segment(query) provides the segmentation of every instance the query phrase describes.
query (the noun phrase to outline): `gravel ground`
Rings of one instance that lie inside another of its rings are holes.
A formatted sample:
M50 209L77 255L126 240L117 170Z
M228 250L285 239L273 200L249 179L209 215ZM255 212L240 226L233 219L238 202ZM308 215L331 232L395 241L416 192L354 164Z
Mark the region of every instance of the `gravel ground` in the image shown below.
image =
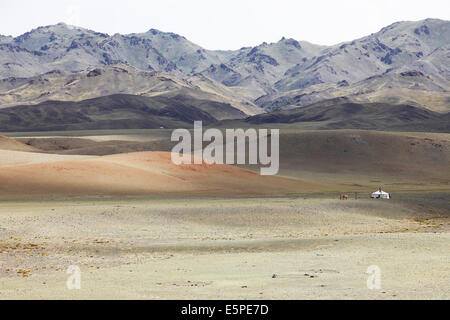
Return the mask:
M448 201L448 194L440 193L421 197L406 194L398 196L393 201L361 200L340 201L329 197L253 198L99 198L44 201L3 202L0 211L0 299L30 299L34 298L91 299L115 298L158 299L315 299L322 298L353 299L416 299L449 299L450 272ZM81 269L81 290L68 290L66 270L73 264ZM381 289L369 290L366 284L368 276L366 269L373 264L380 268L382 284Z

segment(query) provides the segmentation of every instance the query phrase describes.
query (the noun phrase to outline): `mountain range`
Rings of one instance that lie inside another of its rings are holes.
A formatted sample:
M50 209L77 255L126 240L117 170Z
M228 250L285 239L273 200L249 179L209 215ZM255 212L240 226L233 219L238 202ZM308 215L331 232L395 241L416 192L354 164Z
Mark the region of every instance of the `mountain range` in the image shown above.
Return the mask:
M0 108L41 104L50 101L75 102L109 96L133 95L151 98L205 101L209 104L226 105L222 115L209 115L218 121L256 115L277 110L288 110L345 97L349 103L360 104L382 103L392 105L406 105L443 114L450 112L450 21L427 19L420 21L395 23L363 38L331 46L323 46L285 38L275 43L266 43L253 47L245 47L238 50L206 50L179 35L151 29L144 33L110 35L64 24L40 27L17 37L0 36Z
M165 72L147 71L142 71L123 64L99 67L79 72L70 72L57 70L28 78L8 78L0 80L0 106L4 107L22 104L37 104L48 100L67 101L78 101L116 94L127 94L143 96L163 96L167 97L184 96L188 99L191 98L231 104L235 108L241 110L248 115L254 115L262 112L261 108L257 106L251 101L241 97L230 88L199 74L183 79Z

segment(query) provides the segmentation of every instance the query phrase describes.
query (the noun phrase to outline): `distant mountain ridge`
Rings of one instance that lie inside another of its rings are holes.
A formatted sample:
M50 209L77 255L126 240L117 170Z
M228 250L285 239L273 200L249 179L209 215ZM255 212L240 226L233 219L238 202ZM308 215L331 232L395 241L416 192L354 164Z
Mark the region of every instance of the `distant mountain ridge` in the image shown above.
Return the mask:
M436 19L427 19L422 21L410 22L398 22L384 28L378 32L360 39L332 46L320 46L297 40L284 38L278 42L269 44L265 43L255 47L247 47L232 51L220 51L206 50L179 35L151 29L147 32L124 35L116 34L112 36L86 29L68 26L62 23L52 26L40 27L15 38L0 36L0 78L23 77L30 77L56 70L67 72L82 71L92 68L120 64L126 64L145 71L163 71L181 78L187 78L197 74L201 74L232 88L244 98L252 100L289 91L303 89L320 84L356 83L373 76L401 72L417 71L427 75L433 75L450 80L450 22Z

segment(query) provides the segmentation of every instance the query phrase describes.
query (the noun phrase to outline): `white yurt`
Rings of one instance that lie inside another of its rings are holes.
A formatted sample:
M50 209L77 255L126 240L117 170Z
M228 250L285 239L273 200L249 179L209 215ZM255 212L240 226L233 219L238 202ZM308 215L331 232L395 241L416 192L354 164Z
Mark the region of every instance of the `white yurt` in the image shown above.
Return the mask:
M372 193L371 198L376 199L389 199L391 198L389 193L382 191L384 190L379 189L378 191Z

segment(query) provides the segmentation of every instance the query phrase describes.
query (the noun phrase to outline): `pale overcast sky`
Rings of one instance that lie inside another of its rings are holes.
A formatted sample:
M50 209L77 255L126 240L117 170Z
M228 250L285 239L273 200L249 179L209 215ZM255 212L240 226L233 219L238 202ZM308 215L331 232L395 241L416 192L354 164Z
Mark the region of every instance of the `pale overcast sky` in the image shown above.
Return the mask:
M42 0L38 1L12 0L0 0L0 34L17 36L38 26L54 24L63 22L111 34L118 33L126 34L144 32L151 28L177 33L208 49L237 49L241 47L257 45L263 42L275 42L284 36L319 44L329 45L351 40L376 32L383 27L397 21L437 18L450 20L450 0L380 0L376 1L356 0L223 0L140 0L115 1L111 0Z

